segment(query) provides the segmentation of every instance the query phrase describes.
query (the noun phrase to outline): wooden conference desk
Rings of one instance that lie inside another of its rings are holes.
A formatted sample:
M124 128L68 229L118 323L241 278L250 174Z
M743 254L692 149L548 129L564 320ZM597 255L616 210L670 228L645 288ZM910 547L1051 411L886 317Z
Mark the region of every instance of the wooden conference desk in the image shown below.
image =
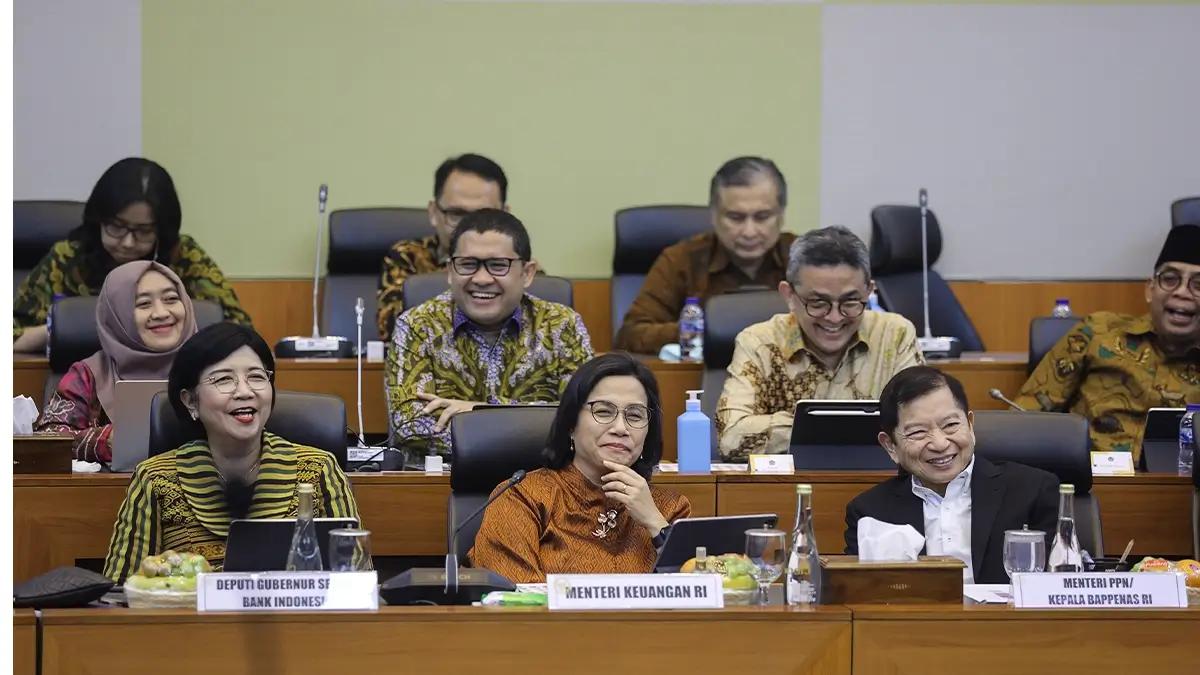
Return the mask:
M60 565L73 565L76 559L104 558L113 524L129 480L129 474L48 475L28 474L13 476L14 531L14 580L21 581ZM656 475L655 482L684 494L692 503L694 516L758 513L778 513L782 527L790 530L795 506L795 483L813 483L817 538L825 551L842 551L845 507L851 498L890 475L882 472L823 472L777 476L666 474ZM445 554L446 531L445 512L450 483L447 475L389 474L351 474L351 481L365 526L372 531L373 553L382 556L421 556ZM1130 538L1136 539L1134 552L1187 557L1191 551L1191 484L1189 478L1155 474L1121 478L1097 478L1094 491L1100 499L1107 551L1119 552Z
M1200 631L1200 610L1016 610L1010 607L828 606L808 611L775 607L693 611L551 612L538 608L382 608L378 613L202 614L187 610L136 610L114 609L46 610L43 614L43 673L169 672L187 674L378 672L463 673L660 673L732 672L840 674L917 673L921 675L1014 673L1141 672L1169 675L1195 672L1194 638ZM18 633L21 650L32 636Z
M33 609L15 609L13 617L13 674L18 675L35 675L37 671L37 623Z
M963 381L971 406L976 409L1003 409L1004 405L991 399L986 392L994 387L1012 397L1025 380L1026 355L1022 353L966 353L962 358L931 362L937 367ZM351 427L356 427L357 376L356 361L352 359L331 360L281 359L277 363L277 385L279 389L331 394L342 398L346 404L347 420ZM649 357L645 360L658 379L665 417L670 423L664 425L665 461L673 461L676 444L676 429L673 420L683 413L686 390L700 389L703 367L700 363L666 362ZM383 362L363 362L363 418L365 432L375 434L387 434L386 401L383 382ZM45 357L14 354L14 395L26 394L41 404L45 380L49 372Z

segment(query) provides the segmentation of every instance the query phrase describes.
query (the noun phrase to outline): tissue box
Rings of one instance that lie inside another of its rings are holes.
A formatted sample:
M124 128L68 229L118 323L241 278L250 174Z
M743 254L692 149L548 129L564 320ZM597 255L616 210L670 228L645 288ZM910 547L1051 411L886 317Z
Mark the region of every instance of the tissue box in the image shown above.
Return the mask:
M944 603L961 605L964 563L956 558L943 556L921 556L917 561L875 562L860 562L857 556L831 556L821 556L823 594L821 600L823 604L867 604Z
M13 474L71 473L72 447L73 440L70 435L50 433L44 434L39 433L28 436L13 436Z

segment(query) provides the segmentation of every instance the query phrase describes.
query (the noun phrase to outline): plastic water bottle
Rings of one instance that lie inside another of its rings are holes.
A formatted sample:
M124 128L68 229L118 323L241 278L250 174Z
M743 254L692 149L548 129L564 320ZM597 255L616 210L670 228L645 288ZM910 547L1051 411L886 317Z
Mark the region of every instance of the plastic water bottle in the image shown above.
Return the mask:
M51 354L51 337L53 330L53 315L54 307L58 301L66 296L61 293L55 293L52 297L51 302L46 319L46 339L45 354L48 360Z
M1059 513L1053 545L1049 556L1048 567L1049 572L1083 572L1083 561L1077 536L1073 505L1074 499L1074 484L1060 484Z
M821 570L812 514L812 485L799 483L796 487L797 497L797 507L790 554L786 575L786 601L788 605L806 607L819 603L821 584Z
M1052 316L1056 318L1067 318L1072 316L1072 313L1068 298L1057 298L1055 304L1055 306L1052 312Z
M1196 404L1188 404L1180 422L1179 433L1178 475L1185 476L1191 476L1193 472L1193 464L1197 446L1194 427L1196 418L1200 416L1200 403Z
M314 490L311 483L298 483L298 506L297 517L286 566L286 571L322 571L323 567L314 516Z
M711 472L711 421L701 410L701 403L699 399L702 390L688 390L684 413L677 418L677 439L679 472L707 473Z
M703 340L705 325L704 313L698 297L688 297L680 315L679 323L681 360L694 362L703 361Z
M874 311L884 311L879 302L878 296L877 292L873 291L869 294L867 301L867 309Z

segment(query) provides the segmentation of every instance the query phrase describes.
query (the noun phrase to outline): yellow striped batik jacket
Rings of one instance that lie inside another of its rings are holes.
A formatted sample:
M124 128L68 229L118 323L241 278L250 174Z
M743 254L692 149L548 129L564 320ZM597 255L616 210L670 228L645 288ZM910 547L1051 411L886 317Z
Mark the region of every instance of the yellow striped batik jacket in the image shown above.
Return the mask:
M224 561L226 540L231 520L221 482L206 441L196 441L141 462L135 470L124 501L118 511L103 574L120 583L136 572L143 558L170 549L204 555L218 570ZM334 457L324 450L294 444L274 434L264 433L259 470L247 518L266 519L295 517L298 509L297 485L302 482L314 485L314 517L358 517L357 507L347 479Z

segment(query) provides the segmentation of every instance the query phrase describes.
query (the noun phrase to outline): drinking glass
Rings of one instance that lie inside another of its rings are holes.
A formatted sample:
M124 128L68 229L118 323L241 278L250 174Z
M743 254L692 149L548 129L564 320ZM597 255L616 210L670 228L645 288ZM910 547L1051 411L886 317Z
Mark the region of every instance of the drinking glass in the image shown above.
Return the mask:
M755 578L759 586L757 604L765 606L769 603L768 594L770 584L779 577L785 566L787 556L786 533L780 530L763 528L746 530L746 555L755 566Z
M1003 546L1003 566L1010 579L1014 573L1028 573L1045 571L1046 557L1045 532L1035 530L1023 529L1005 531Z
M364 529L348 528L330 530L330 545L329 552L330 572L360 572L373 570L370 542L370 532Z

